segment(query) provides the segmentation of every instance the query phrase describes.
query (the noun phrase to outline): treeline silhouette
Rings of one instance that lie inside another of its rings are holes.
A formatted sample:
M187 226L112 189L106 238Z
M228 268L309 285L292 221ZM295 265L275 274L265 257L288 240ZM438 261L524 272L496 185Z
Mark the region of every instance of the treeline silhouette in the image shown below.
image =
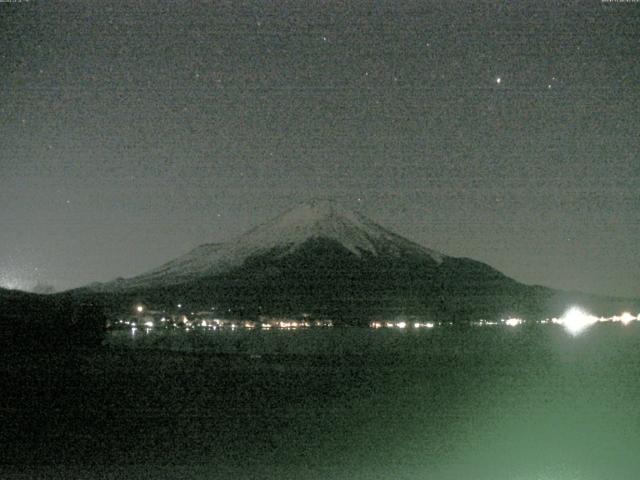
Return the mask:
M59 351L80 348L98 347L104 339L107 318L102 306L88 301L80 301L69 296L59 295L41 295L0 289L0 349L31 351Z

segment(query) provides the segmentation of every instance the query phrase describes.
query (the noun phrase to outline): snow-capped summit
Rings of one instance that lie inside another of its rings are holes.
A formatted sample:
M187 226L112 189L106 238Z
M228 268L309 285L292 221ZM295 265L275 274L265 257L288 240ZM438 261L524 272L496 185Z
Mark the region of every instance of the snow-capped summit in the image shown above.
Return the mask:
M336 241L352 253L359 256L365 252L376 255L384 253L398 254L404 251L420 251L428 254L438 263L443 257L437 252L424 248L385 229L357 212L345 208L336 202L329 200L313 200L297 206L268 223L258 226L239 238L246 247L259 249L287 245L292 249L310 238L322 238Z
M287 211L273 220L258 226L228 243L203 245L180 257L140 276L105 285L116 289L152 285L173 284L199 277L218 274L240 266L249 258L277 250L279 257L295 251L308 241L314 239L328 240L336 243L352 254L359 257L366 253L374 256L385 255L399 256L405 254L422 256L437 264L442 263L443 255L437 252L421 246L385 229L359 213L348 209L331 200L313 200L301 204Z

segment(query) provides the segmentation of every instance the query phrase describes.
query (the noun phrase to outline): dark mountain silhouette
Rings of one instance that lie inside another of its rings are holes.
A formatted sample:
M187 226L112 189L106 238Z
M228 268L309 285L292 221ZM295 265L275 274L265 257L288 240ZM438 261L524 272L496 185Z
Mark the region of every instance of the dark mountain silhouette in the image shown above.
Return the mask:
M91 298L77 298L71 295L44 295L12 290L0 289L0 350L57 351L77 347L91 347L99 345L102 341L107 319L103 305L95 303Z

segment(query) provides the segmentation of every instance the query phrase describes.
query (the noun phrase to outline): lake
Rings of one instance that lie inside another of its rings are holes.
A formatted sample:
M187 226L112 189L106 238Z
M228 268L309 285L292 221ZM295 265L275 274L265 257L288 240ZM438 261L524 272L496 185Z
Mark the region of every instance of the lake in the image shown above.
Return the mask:
M574 337L555 325L471 328L445 327L416 331L352 328L267 332L217 332L215 337L196 336L142 341L115 336L101 350L52 355L43 352L3 354L1 410L3 416L1 478L200 479L390 479L567 480L636 479L640 462L640 326L601 323Z

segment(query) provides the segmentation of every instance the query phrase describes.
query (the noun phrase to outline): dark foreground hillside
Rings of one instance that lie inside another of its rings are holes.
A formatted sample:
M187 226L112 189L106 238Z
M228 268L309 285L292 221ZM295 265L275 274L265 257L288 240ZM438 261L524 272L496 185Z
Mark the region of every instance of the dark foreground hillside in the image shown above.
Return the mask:
M545 478L596 480L604 478L633 479L640 468L640 436L637 400L640 390L640 328L636 325L597 325L577 338L556 327L485 329L444 329L420 332L349 330L345 335L366 335L365 344L385 343L385 350L370 349L358 355L243 355L187 354L153 350L99 349L52 355L3 352L0 373L3 389L0 399L2 422L0 477L4 479L44 478L113 479L131 478L206 479L472 479L487 480Z
M99 346L103 340L108 319L104 307L91 299L76 299L66 295L40 295L23 292L0 289L0 350L18 350L28 352L51 352L79 348L90 348Z

